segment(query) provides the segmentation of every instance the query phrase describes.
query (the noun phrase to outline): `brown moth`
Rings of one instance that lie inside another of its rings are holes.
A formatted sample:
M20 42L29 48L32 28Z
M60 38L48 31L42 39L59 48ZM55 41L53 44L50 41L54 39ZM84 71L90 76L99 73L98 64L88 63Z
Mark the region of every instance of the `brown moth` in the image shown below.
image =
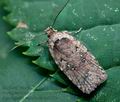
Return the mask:
M87 49L81 42L77 40L69 34L71 33L66 31L59 32L51 27L50 27L45 30L48 36L48 42L49 50L52 56L56 63L59 67L62 72L64 72L64 73L72 82L74 84L84 93L89 94L93 91L94 91L96 87L102 83L107 79L107 75L106 73L95 59L95 58Z

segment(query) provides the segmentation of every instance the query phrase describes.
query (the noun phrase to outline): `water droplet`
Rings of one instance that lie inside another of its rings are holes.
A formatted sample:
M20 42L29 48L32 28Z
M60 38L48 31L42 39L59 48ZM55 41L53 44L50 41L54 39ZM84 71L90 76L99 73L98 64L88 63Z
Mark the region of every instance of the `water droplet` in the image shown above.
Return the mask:
M90 33L85 34L88 36L90 36Z
M111 8L108 4L104 4L104 6L110 10L113 10L113 8Z
M92 39L95 39L93 38L95 37L91 36Z
M98 39L93 36L90 37L92 38L91 39L96 40Z
M73 9L72 12L74 15L78 17L80 15L77 14L75 9Z
M97 39L98 38L93 39L96 41Z
M105 7L107 7L107 4L104 4Z
M103 45L106 47L109 45L105 44Z
M116 31L111 27L110 27L111 31Z
M25 39L30 41L31 40L36 36L34 35L29 32L29 34L28 32L25 36Z
M44 12L44 9L41 9L41 12Z
M52 5L53 7L57 7L58 5L57 4L53 2Z
M118 12L119 12L119 8L117 8L113 11Z
M113 8L108 8L111 10L113 10Z
M106 31L106 28L104 26L103 31Z
M89 19L93 19L94 18L90 16Z

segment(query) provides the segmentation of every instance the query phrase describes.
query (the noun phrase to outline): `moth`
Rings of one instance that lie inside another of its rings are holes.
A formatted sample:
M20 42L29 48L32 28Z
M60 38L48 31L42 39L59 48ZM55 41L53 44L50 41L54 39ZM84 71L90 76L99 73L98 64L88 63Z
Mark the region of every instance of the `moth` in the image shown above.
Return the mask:
M59 32L51 27L49 27L44 31L46 31L48 38L48 42L49 50L53 58L60 69L72 82L75 85L84 93L89 94L97 88L97 86L104 82L107 78L107 75L105 71L99 64L95 59L95 58L80 41L76 40L73 36L71 36L70 32L64 31Z

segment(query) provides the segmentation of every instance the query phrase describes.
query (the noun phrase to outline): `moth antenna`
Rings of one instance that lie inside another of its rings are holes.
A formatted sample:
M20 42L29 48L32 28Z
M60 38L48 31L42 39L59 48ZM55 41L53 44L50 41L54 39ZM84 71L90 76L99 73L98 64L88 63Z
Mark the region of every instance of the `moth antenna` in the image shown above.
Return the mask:
M46 33L50 34L57 31L58 30L53 29L53 27L57 19L60 14L64 9L66 7L70 0L67 0L67 1L63 7L58 13L55 18L51 26L44 30Z
M54 20L52 26L53 27L57 19L60 14L64 9L66 7L70 0L67 0L67 1L61 10L59 11Z

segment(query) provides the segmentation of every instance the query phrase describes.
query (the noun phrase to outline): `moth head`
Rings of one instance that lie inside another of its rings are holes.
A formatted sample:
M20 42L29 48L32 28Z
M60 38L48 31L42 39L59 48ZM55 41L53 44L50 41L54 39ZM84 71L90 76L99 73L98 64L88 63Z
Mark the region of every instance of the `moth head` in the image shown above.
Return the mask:
M50 26L50 28L49 26L46 30L45 28L45 31L47 34L49 38L51 36L56 32L58 31L56 30Z

